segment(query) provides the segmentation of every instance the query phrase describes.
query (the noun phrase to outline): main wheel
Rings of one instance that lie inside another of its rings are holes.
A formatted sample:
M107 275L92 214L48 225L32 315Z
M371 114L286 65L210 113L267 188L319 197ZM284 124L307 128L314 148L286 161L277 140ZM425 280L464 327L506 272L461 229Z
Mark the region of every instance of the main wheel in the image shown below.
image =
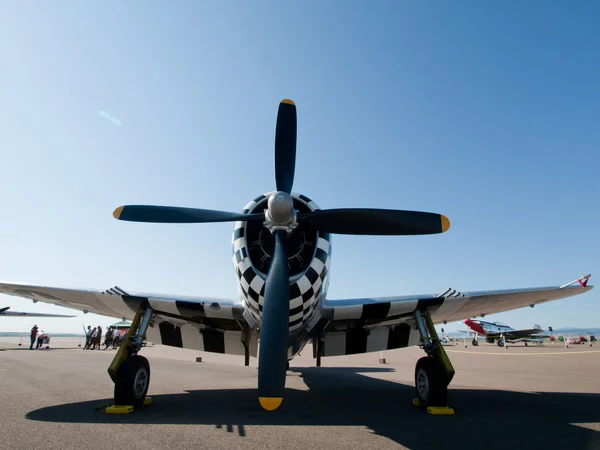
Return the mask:
M430 357L423 357L417 361L415 372L415 384L417 393L421 406L425 407L430 406L446 406L447 402L447 378L441 363Z
M150 369L148 361L145 357L134 355L126 359L121 365L117 373L117 378L114 389L114 400L116 405L131 405L135 407L141 406L145 399L148 390L150 378Z
M500 347L502 347L506 344L505 343L503 339L501 339L497 341L497 345Z
M478 346L478 341L474 339L473 338L472 345L474 346Z

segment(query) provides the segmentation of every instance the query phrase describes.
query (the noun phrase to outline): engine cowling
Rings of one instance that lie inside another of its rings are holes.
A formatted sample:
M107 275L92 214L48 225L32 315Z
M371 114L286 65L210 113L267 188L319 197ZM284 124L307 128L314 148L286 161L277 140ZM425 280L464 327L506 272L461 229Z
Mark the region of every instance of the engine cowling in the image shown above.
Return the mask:
M298 225L288 236L286 243L288 247L290 307L290 333L301 329L304 323L311 321L319 311L319 304L326 295L329 280L328 276L331 252L331 238L329 234L321 234L306 225ZM262 221L254 222L236 222L233 234L233 261L239 284L238 295L241 302L246 305L248 312L256 324L260 323L266 276L270 267L274 246L273 236L269 230L265 228ZM294 207L300 214L320 209L317 205L305 196L294 193L291 194ZM242 213L264 213L271 192L258 197L246 205Z
M303 224L299 224L287 237L286 242L290 279L306 271L315 255L318 236L318 232ZM246 222L245 229L245 236L250 262L259 275L266 276L270 266L274 248L274 236L260 221ZM314 210L308 205L313 202L308 199L304 200L302 196L292 195L294 207L299 214ZM248 210L248 213L263 213L267 207L268 194Z

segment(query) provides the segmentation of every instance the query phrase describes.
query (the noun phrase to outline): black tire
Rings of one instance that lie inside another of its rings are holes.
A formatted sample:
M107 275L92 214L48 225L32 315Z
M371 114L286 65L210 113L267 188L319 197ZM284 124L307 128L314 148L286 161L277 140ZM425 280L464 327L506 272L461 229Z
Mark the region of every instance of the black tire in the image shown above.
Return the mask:
M141 406L145 399L148 390L150 379L150 369L148 361L145 357L135 355L126 359L121 365L117 373L117 378L114 389L114 399L115 405L131 405L135 407Z
M446 375L441 363L430 357L423 357L417 361L415 372L415 386L421 407L436 406L446 406L448 391L447 386L448 384Z
M499 339L497 342L497 345L500 347L504 347L505 343L503 339Z
M478 341L474 339L473 338L472 345L474 346L478 346Z

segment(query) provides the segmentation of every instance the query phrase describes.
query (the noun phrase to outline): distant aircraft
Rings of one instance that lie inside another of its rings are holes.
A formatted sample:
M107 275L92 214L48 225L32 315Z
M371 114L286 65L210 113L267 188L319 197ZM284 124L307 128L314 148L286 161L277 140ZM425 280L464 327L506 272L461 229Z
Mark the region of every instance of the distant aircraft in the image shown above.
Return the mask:
M280 103L276 122L274 166L276 190L259 195L249 202L240 213L171 206L133 205L120 206L112 214L118 221L181 224L235 222L231 243L231 256L239 295L233 299L126 291L116 286L107 290L44 286L0 281L0 293L51 303L86 312L132 320L132 325L108 371L114 383L114 400L116 405L142 406L147 394L150 377L149 361L140 354L146 340L164 345L200 351L243 356L247 366L251 356L258 358L257 393L259 404L268 411L278 409L283 399L289 362L300 353L305 345L312 342L316 365L320 366L321 358L404 348L419 344L426 354L416 362L415 383L420 406L446 407L448 388L455 372L433 325L540 304L586 293L593 288L586 283L590 275L578 279L581 286L562 286L456 293L329 299L328 294L332 256L332 235L416 236L444 233L451 227L448 217L428 212L364 208L322 209L308 197L292 190L295 173L297 120L295 103L287 98ZM248 177L255 177L254 168L268 161L249 151L243 160L230 163L248 169ZM362 261L367 267L361 278L352 280L357 287L384 261L370 260L367 252ZM241 192L248 190L244 179L231 179L232 185ZM303 163L303 168L310 169L324 162L317 160ZM199 272L196 280L200 285L212 282ZM212 238L205 229L198 232L206 239ZM215 199L225 200L222 193L214 192ZM128 230L149 229L139 225ZM328 169L334 173L338 168L334 165ZM202 256L209 259L216 256L207 254ZM372 158L382 158L374 152Z
M543 335L541 326L537 325L530 329L514 329L507 325L499 322L494 323L478 320L467 319L464 322L472 331L475 335L472 342L473 346L478 346L478 335L483 335L489 343L497 342L497 345L501 347L507 342L512 343L519 342L523 342L527 345L528 342L532 342L541 343L543 338L549 338L551 335Z
M61 315L57 314L35 313L29 312L7 311L10 309L10 305L6 307L0 308L0 317L20 317L24 316L31 317L49 317L62 318L66 318L77 317L74 315Z

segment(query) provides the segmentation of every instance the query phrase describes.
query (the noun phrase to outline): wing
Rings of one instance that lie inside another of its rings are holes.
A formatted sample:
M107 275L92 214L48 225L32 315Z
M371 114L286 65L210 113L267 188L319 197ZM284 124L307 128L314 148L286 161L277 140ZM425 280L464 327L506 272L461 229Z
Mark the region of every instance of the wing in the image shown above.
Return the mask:
M244 317L244 307L235 301L213 298L169 295L133 292L127 292L116 286L105 291L76 289L29 285L18 283L0 282L0 293L57 305L81 311L93 313L105 316L132 320L141 304L147 300L156 313L151 327L148 328L147 339L153 343L216 353L244 355L246 350L241 338L246 339L252 357L257 355L257 343L252 333L246 333L247 323Z
M507 338L512 339L517 339L529 337L536 338L540 338L545 337L543 330L535 328L531 329L527 329L511 330L503 333ZM500 337L501 333L488 333L487 335L491 337Z
M77 317L74 315L64 315L44 313L21 312L15 311L7 311L3 312L0 312L0 317L45 317L64 318L68 318Z
M455 291L451 293L408 296L335 300L325 300L323 310L323 315L326 324L323 348L323 356L333 356L401 348L418 344L420 336L415 326L413 315L415 310L423 308L428 310L434 324L452 322L474 317L508 311L527 306L537 305L587 292L594 287L586 285L588 276L576 286L573 281L567 285L535 288L467 292L460 294Z

